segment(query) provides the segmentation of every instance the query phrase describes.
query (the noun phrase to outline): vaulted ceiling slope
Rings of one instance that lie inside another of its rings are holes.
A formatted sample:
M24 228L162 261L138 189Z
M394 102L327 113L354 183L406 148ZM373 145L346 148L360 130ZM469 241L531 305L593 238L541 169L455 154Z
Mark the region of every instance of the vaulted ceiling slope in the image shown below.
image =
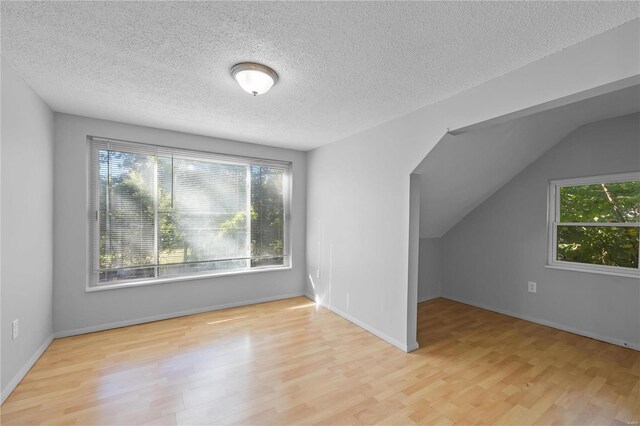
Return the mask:
M414 171L421 175L420 237L425 238L440 237L500 188L574 130L583 125L640 111L640 85L631 87L501 123L469 131L455 136L447 133Z
M154 2L1 2L2 55L55 111L263 144L309 150L405 114L506 73L638 17L638 2ZM240 61L256 61L273 67L280 74L280 81L268 94L254 98L241 91L229 74L230 67Z

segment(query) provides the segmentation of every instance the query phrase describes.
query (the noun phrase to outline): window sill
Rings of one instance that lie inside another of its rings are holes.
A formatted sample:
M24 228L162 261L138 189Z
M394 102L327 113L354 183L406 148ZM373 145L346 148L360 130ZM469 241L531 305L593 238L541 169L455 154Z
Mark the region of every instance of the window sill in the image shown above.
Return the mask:
M265 267L246 270L222 272L207 274L192 275L177 277L164 278L149 280L141 280L131 281L115 284L108 284L93 286L87 285L85 291L88 292L92 292L128 288L153 285L186 281L207 279L221 277L267 272L278 271L284 271L291 270L293 266L278 266L274 267Z
M640 272L626 271L612 271L599 269L580 266L569 265L563 264L547 264L544 268L563 270L586 273L604 275L632 278L636 279L640 278Z

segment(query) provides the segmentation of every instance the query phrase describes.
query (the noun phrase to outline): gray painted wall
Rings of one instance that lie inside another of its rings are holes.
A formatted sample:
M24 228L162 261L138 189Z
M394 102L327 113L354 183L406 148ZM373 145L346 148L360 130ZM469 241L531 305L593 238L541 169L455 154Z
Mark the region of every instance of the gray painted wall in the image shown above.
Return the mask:
M1 141L1 230L1 277L1 382L3 398L12 389L44 345L52 335L52 311L53 183L53 114L49 108L3 59L1 67ZM15 318L19 320L19 337L12 341L12 322Z
M305 277L306 153L302 152L186 134L95 119L55 113L55 168L54 239L55 243L54 270L54 329L57 336L171 316L176 313L187 313L215 307L245 304L261 300L275 299L302 294ZM293 266L291 270L259 272L86 293L85 289L88 260L87 248L88 188L87 135L239 155L282 160L293 162L293 184L291 220Z
M607 174L640 170L640 113L591 124L578 128L490 197L442 237L443 255L443 293L445 297L512 314L605 340L640 347L640 282L636 279L545 268L547 252L547 198L548 180L555 179ZM527 291L527 281L537 282L537 294L532 294Z
M418 284L418 302L421 302L439 297L441 296L442 266L441 238L420 238L419 247L419 261Z
M638 28L640 21L634 21L570 47L517 70L406 115L308 152L307 257L308 279L305 292L330 309L402 349L408 349L416 346L415 326L406 322L417 303L417 285L409 284L409 260L415 255L408 248L417 246L412 238L419 239L419 231L410 232L410 175L422 160L449 129L457 129L551 102L556 106L576 101L576 96L592 96L597 87L617 83L640 73Z

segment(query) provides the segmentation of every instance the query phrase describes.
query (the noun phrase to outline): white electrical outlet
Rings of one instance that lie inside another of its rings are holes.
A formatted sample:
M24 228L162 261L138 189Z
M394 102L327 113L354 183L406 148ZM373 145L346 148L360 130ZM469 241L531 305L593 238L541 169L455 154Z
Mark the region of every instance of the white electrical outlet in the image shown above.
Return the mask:
M14 340L18 338L19 334L19 321L20 320L16 319L12 321L12 339Z
M532 293L536 293L537 291L537 286L536 282L530 282L532 281L528 282L528 291Z

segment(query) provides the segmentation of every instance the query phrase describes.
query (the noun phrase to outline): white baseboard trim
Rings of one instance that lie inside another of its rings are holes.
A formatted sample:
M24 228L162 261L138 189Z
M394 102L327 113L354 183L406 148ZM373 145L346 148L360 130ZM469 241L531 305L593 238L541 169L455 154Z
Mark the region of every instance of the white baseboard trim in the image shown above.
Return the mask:
M532 317L520 314L506 310L482 304L477 302L451 296L443 295L441 297L446 299L502 314L542 325L579 335L612 344L640 351L640 345L605 336L600 335L570 327L550 321Z
M23 366L16 374L13 378L1 392L0 405L4 402L13 391L20 382L34 365L49 346L54 339L54 335L52 333L36 351L32 356Z
M418 349L419 347L419 343L416 341L412 343L408 345L407 344L407 348L406 352L411 352Z
M90 333L156 321L185 316L207 312L237 307L260 303L268 302L296 297L305 296L304 292L295 292L281 295L242 301L210 306L205 307L145 317L86 327L62 331L58 331L54 333L55 338L60 338Z
M405 352L409 352L418 348L418 343L416 342L410 345L404 344L371 326L359 320L339 309L322 303L312 295L305 294L306 297L345 319L381 339L400 349Z
M432 300L443 297L444 296L439 295L436 295L432 296L427 296L427 297L423 299L419 299L418 302L419 303L420 303Z

